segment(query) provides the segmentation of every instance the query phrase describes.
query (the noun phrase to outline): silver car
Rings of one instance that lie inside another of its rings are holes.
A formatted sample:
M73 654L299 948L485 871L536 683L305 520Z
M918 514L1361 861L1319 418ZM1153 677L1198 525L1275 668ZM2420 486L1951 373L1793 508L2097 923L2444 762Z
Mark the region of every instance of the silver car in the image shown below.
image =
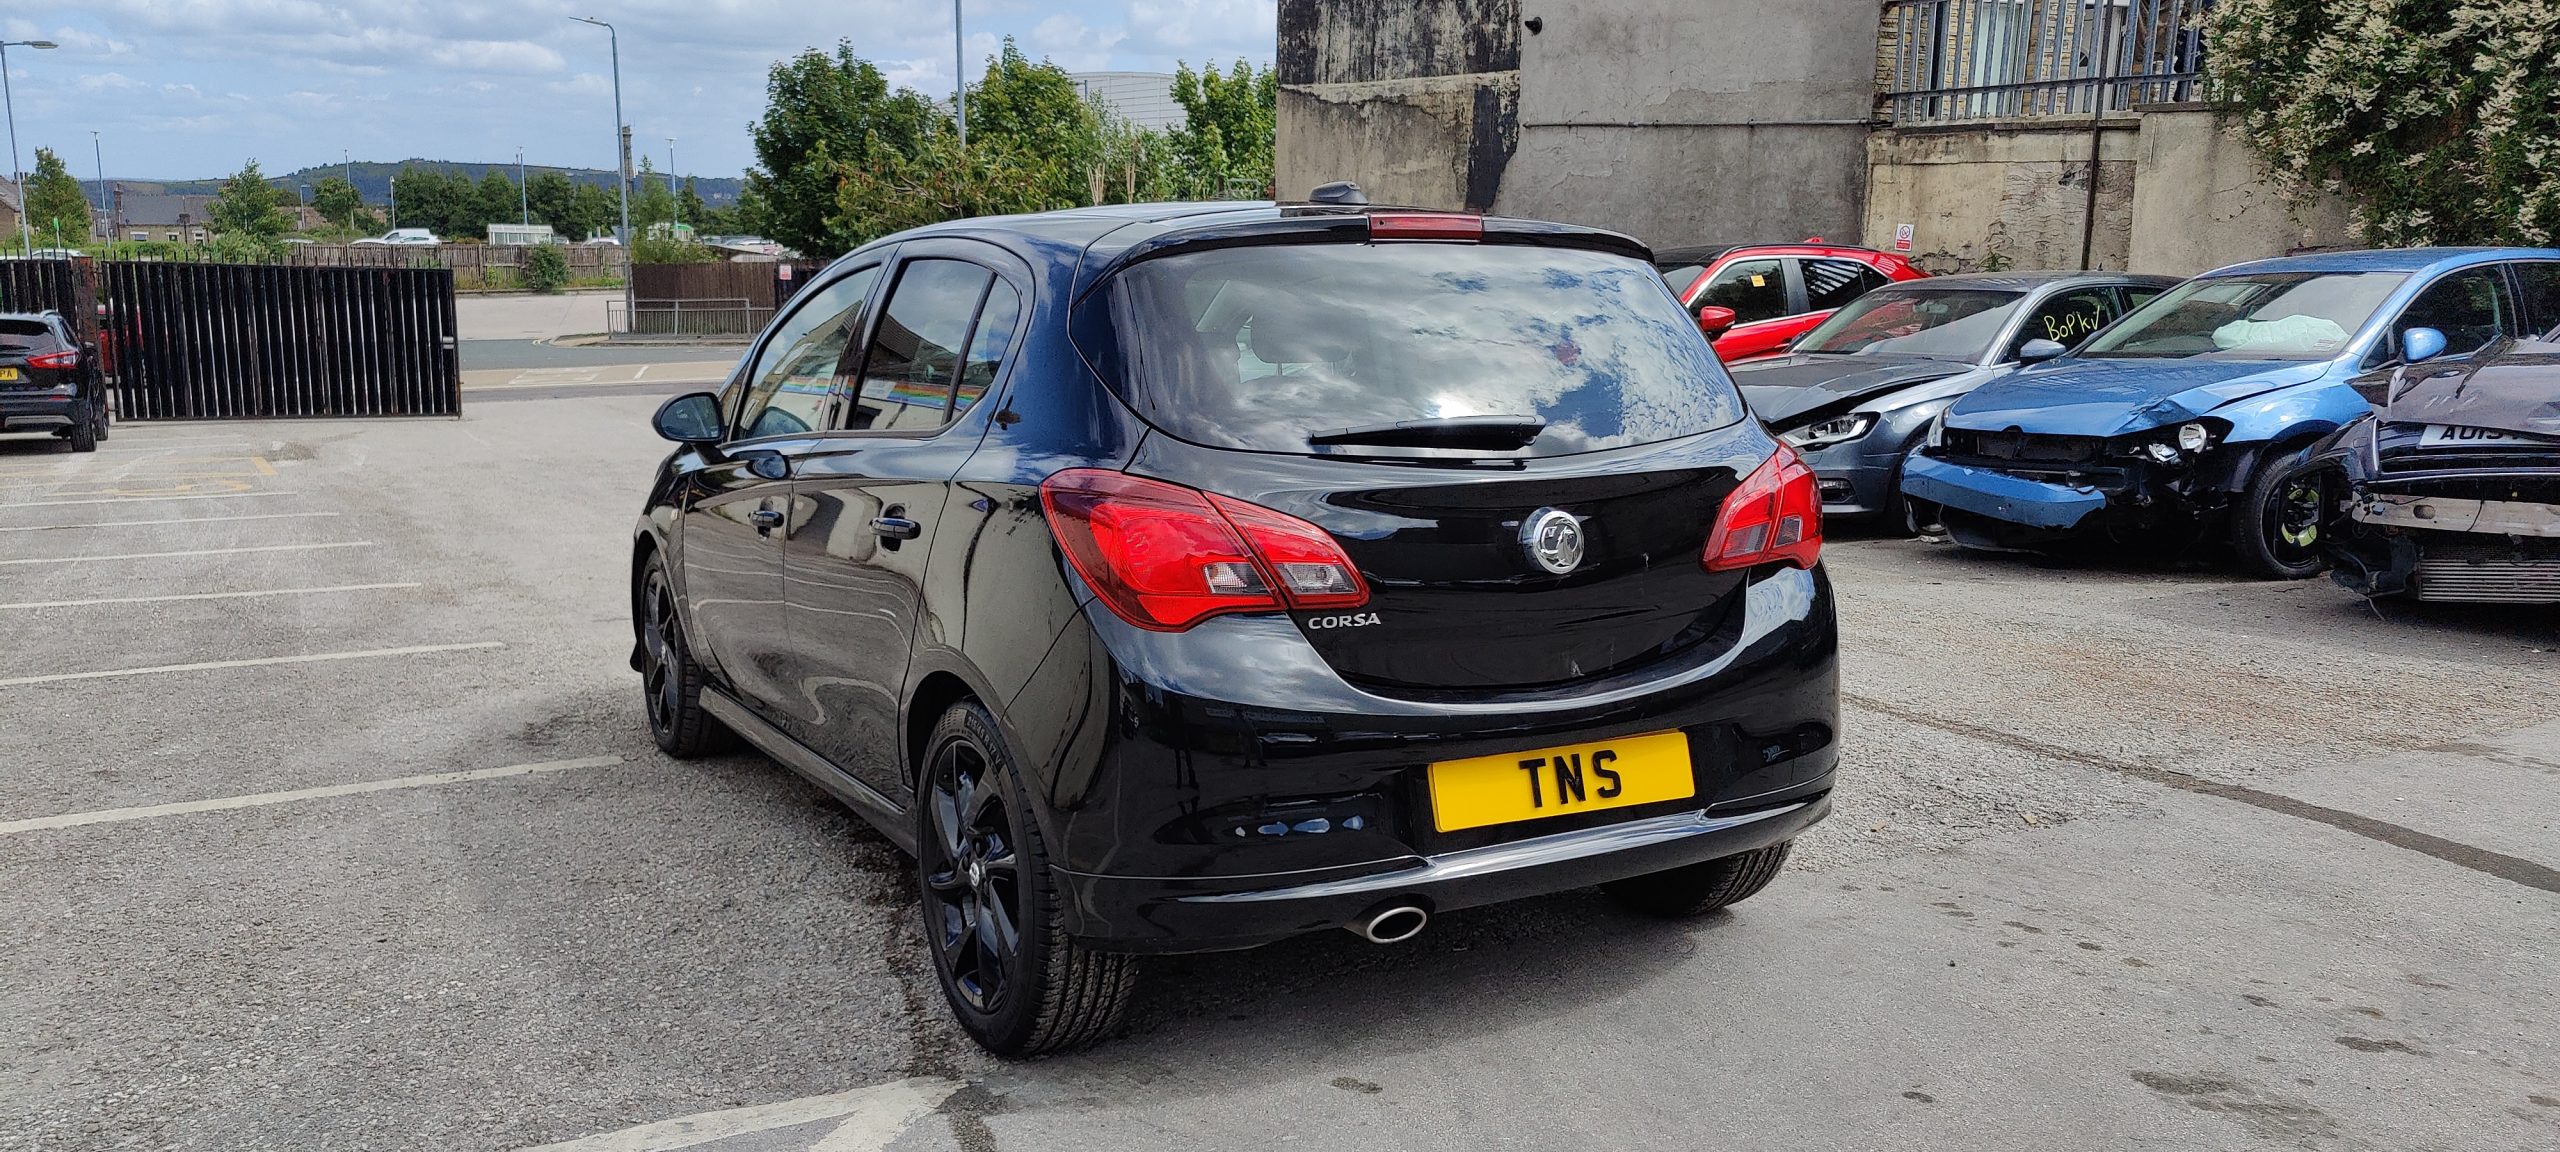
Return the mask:
M1974 387L2024 362L2059 356L2131 309L2179 282L2171 277L2099 272L2016 272L1955 275L1891 284L1852 301L1781 353L1733 364L1730 371L1756 415L1816 469L1826 516L1875 515L1912 533L1935 521L1934 509L1917 506L1900 492L1901 466L1938 414Z

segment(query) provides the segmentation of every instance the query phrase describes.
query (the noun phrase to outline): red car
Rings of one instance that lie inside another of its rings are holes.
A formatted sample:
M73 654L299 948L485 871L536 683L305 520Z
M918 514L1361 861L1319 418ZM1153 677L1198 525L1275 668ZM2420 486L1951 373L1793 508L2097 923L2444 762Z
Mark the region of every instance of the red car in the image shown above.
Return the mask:
M1875 288L1891 282L1924 278L1928 275L1900 256L1867 248L1827 245L1818 236L1799 244L1719 246L1661 249L1654 254L1656 267L1711 340L1721 358L1729 362L1776 351L1829 316L1837 308Z

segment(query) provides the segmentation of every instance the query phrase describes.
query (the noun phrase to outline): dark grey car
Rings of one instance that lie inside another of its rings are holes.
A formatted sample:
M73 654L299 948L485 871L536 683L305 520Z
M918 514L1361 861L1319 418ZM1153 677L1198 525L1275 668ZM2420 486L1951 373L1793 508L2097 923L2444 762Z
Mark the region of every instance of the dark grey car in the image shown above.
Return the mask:
M2136 306L2179 282L2175 278L2120 273L2020 272L1955 275L1903 282L1878 289L1845 306L1783 353L1729 366L1756 416L1797 450L1818 473L1825 515L1879 515L1912 531L1931 518L1900 494L1900 467L1939 412L1977 385L2038 354L2059 355ZM2051 340L2051 349L2027 345Z

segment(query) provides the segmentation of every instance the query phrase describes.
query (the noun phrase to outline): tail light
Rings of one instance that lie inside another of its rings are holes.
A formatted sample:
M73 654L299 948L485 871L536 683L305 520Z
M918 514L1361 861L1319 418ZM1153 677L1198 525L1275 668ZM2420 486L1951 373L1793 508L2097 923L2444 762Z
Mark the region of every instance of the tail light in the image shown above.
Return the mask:
M1115 614L1135 626L1157 631L1182 631L1214 615L1246 612L1356 607L1369 599L1365 583L1337 542L1317 525L1253 504L1164 482L1106 470L1072 469L1053 474L1042 486L1042 497L1052 530L1071 564Z
M28 357L26 362L30 367L42 369L67 369L76 368L79 363L79 354L77 350L65 350L59 352Z
M1808 569L1818 562L1822 543L1819 486L1815 472L1804 464L1794 449L1781 443L1774 454L1756 469L1724 501L1704 552L1703 564L1709 570L1742 569L1768 563L1783 563Z
M1372 212L1368 218L1370 239L1374 241L1399 240L1481 242L1484 234L1483 216L1473 214L1440 212Z

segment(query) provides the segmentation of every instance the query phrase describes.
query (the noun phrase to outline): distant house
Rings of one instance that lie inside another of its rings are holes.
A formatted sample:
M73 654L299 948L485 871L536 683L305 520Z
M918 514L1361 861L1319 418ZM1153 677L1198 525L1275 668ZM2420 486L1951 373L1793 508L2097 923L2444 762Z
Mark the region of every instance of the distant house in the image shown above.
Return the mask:
M5 233L8 238L7 243L14 245L23 212L23 199L18 185L4 178L0 178L0 233Z
M206 195L128 194L120 184L114 187L114 219L117 238L125 240L200 244L210 240L210 205L218 197Z
M486 225L486 243L493 246L521 246L557 244L560 240L549 225L493 224Z

